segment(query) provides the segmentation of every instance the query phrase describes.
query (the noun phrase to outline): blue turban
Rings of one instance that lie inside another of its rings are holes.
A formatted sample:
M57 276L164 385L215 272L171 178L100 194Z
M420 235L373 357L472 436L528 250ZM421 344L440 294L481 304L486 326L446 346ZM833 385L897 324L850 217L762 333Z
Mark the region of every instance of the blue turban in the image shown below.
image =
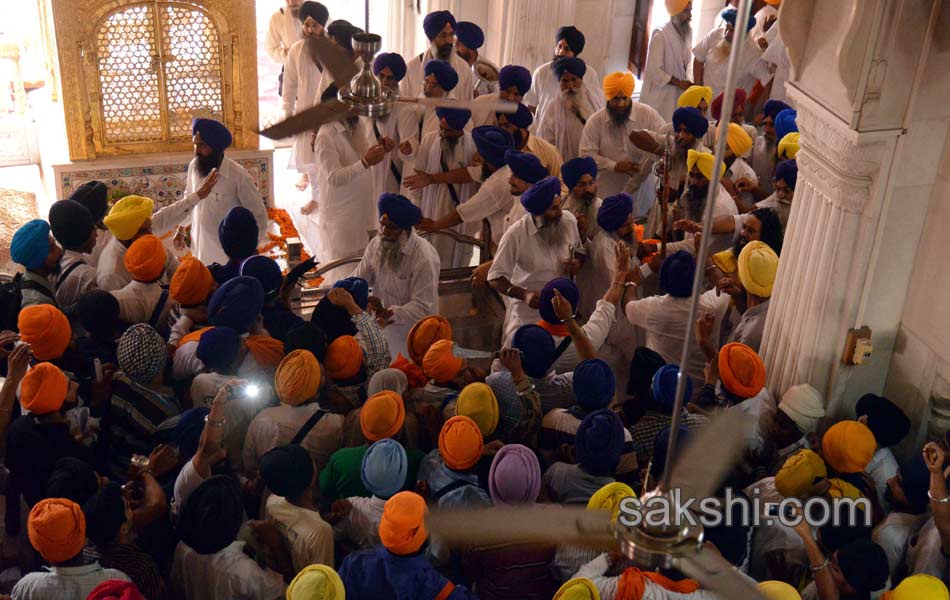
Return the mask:
M261 456L259 463L259 471L262 479L270 491L276 495L286 498L297 498L313 484L315 466L308 450L298 444L288 444L275 447Z
M680 371L679 366L672 364L666 364L658 369L654 374L652 379L651 390L654 401L662 410L666 414L672 414L675 402L675 395L678 378ZM685 386L684 398L687 402L692 394L692 382L687 374L683 373L685 380Z
M378 202L378 212L381 217L385 214L393 224L402 229L409 230L420 222L422 215L421 210L407 198L401 195L390 193L385 193L380 195Z
M454 27L457 39L465 46L471 49L476 50L480 48L484 43L484 33L478 25L472 22L463 21L457 23Z
M442 11L435 11L428 14L424 17L423 28L427 38L431 41L444 29L446 24L450 24L453 30L458 26L454 17L447 9Z
M796 185L798 169L796 160L792 159L779 162L776 166L773 177L774 181L783 180L790 188L794 189Z
M695 259L690 253L684 250L680 250L667 257L662 263L659 274L660 288L673 297L685 298L691 296L696 266Z
M512 113L496 113L496 118L504 115L508 122L520 129L528 129L533 122L534 118L530 110L523 104L519 102L516 112Z
M499 89L506 90L511 87L516 87L519 93L523 96L530 90L532 77L530 71L525 67L518 65L506 65L500 69L498 77Z
M534 184L522 194L520 200L523 207L532 215L541 215L551 206L555 197L560 193L561 187L561 182L556 176L549 176Z
M440 86L447 92L452 91L457 85L459 81L459 76L453 67L447 62L439 60L430 60L425 64L424 73L426 77L433 75Z
M437 107L436 114L439 119L445 119L447 126L455 130L462 130L471 118L471 111L467 109L459 109L443 107Z
M776 133L776 139L780 140L785 137L788 133L798 132L798 127L796 122L797 116L797 112L791 108L780 111L774 118L774 126Z
M383 69L388 67L392 72L394 77L397 81L401 81L405 77L407 70L406 64L402 56L397 53L381 53L375 59L373 63L373 73L378 76Z
M763 114L768 117L773 118L773 123L776 117L781 111L793 108L786 103L773 99L769 99L765 104L763 108Z
M541 163L537 156L529 153L510 150L506 152L505 161L510 168L514 176L530 184L535 184L548 176L548 171Z
M247 332L250 327L261 312L265 297L264 291L260 281L252 277L240 276L229 280L216 289L210 300L208 306L208 312L209 322L215 326L225 326L230 327L241 333Z
M270 257L259 255L255 255L246 259L242 264L238 275L253 277L260 281L265 292L268 295L278 292L283 281L283 277L280 266Z
M575 442L575 455L578 463L588 474L604 476L612 475L616 471L624 446L624 427L618 415L610 409L603 408L588 414L581 423L576 433Z
M544 377L549 371L555 360L556 349L552 335L538 325L525 325L517 329L512 339L512 347L520 351L524 371L529 377L538 378Z
M671 426L667 426L658 433L654 440L651 468L651 472L654 477L660 477L668 459L668 450L669 438L672 432ZM676 449L677 454L681 452L683 447L689 440L691 436L690 432L685 426L681 425L678 430ZM675 456L668 460L675 460Z
M579 299L579 290L576 284L568 278L562 277L558 277L548 282L541 290L539 300L539 312L542 319L548 323L553 324L561 324L560 320L555 314L552 304L552 302L555 297L555 290L559 291L564 298L570 302L572 308L572 312L576 311Z
M341 288L347 290L351 295L356 303L361 309L365 310L368 304L369 290L368 282L364 279L359 277L349 277L338 281L332 286L335 288Z
M183 412L175 426L173 434L173 439L178 448L180 457L183 463L191 459L197 451L199 441L205 425L205 418L211 411L206 407L196 407Z
M329 13L327 7L318 2L309 0L302 3L299 9L298 17L301 22L303 22L309 17L313 18L316 22L322 26L325 26L329 18Z
M192 122L192 136L199 134L206 145L217 151L222 151L231 146L233 140L232 135L225 125L215 120L203 118L195 118Z
M408 463L406 451L400 443L390 438L383 438L370 445L364 454L361 463L360 476L364 486L372 495L382 499L387 499L399 492L405 486L408 469Z
M685 125L688 132L696 138L700 138L706 135L709 127L709 122L696 107L680 107L674 111L672 120L674 128L674 132L679 131L681 125Z
M737 10L734 8L730 8L723 11L720 16L725 22L735 26L737 17ZM754 28L756 23L754 15L750 11L747 24L746 32L750 31Z
M633 211L633 199L628 193L620 193L604 199L597 213L597 224L604 230L608 232L614 232L624 225Z
M556 33L556 42L563 40L566 40L569 47L575 55L579 55L583 50L585 46L585 37L582 32L573 26L561 26Z
M101 221L108 211L108 188L102 181L89 181L84 183L76 189L68 199L78 202L87 208L96 222Z
M506 165L505 158L506 153L514 148L514 141L511 135L505 130L499 127L491 126L482 126L472 129L472 137L479 154L484 160L484 161L497 169Z
M201 334L196 350L196 356L205 366L213 371L224 374L229 374L238 358L240 346L240 333L229 327L215 327Z
M598 170L595 160L588 156L575 158L563 163L561 169L561 177L568 189L573 189L578 183L583 175L587 174L596 179Z
M218 235L221 246L227 256L232 259L240 260L256 254L259 232L256 220L250 210L242 206L236 206L231 208L219 224Z
M561 78L566 71L580 78L583 78L587 69L586 64L582 59L574 57L570 58L566 57L562 57L555 60L552 64L552 70L558 78Z
M49 240L50 228L48 223L40 219L33 219L22 226L14 233L11 243L10 251L12 260L28 269L38 269L44 264L50 252L50 244Z
M583 361L576 366L573 373L573 389L577 404L586 411L592 411L606 408L612 399L615 389L615 377L609 365L601 359L596 358Z

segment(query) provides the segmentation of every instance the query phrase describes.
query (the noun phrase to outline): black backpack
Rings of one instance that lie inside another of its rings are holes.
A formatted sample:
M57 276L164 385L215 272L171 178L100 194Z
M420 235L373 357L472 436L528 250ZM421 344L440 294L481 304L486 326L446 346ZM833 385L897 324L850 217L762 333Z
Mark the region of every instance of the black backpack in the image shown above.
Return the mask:
M13 331L18 331L17 323L22 301L21 281L22 277L22 273L16 273L12 280L0 282L0 331L10 330Z

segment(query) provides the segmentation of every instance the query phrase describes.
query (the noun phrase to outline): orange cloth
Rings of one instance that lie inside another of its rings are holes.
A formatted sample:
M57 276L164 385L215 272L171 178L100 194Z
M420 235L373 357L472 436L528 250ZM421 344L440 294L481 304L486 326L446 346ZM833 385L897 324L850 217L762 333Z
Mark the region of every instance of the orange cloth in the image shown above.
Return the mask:
M869 428L861 422L852 420L838 422L827 430L822 439L822 450L825 460L831 468L840 473L859 473L864 471L870 462L877 447L876 441L873 434Z
M28 372L21 382L20 391L20 401L22 408L29 411L33 414L40 415L51 413L57 411L62 407L68 390L69 380L59 368L52 364L43 362L36 365Z
M721 381L726 390L742 398L751 398L759 393L765 385L766 375L764 363L755 351L747 345L734 342L724 345L718 354L718 365Z
M667 11L670 16L674 16L680 14L686 7L689 4L690 0L665 0L665 6Z
M328 346L325 356L325 367L329 376L336 380L345 380L353 377L358 373L363 362L363 351L355 337L347 335L339 337Z
M170 282L169 290L171 296L175 301L184 306L192 306L205 303L210 295L215 283L212 275L207 267L196 258L192 256L185 256L181 261Z
M28 520L28 535L32 545L44 559L51 563L61 563L78 556L84 547L86 525L84 515L79 505L67 499L59 498L50 498L38 502L30 512Z
M455 416L446 421L443 425L439 435L438 445L440 454L446 466L454 470L467 470L474 466L482 455L483 447L483 439L481 431L475 421L465 416Z
M424 318L414 324L407 335L407 348L410 358L420 366L426 353L433 343L440 340L453 340L452 328L448 320L438 314Z
M392 438L401 430L405 419L405 410L402 395L390 390L383 390L369 397L361 408L359 416L362 433L371 443L384 438Z
M318 361L310 351L298 349L285 356L278 367L275 376L275 385L278 396L282 403L294 406L299 405L317 395L321 380L321 368Z
M456 377L463 368L465 363L464 359L457 357L453 354L454 343L450 340L440 340L431 345L422 362L422 367L426 376L438 383L447 383Z
M624 97L631 98L635 88L635 80L633 74L628 72L616 72L605 76L602 83L606 100L610 100L622 93Z
M726 134L727 145L736 157L740 157L747 153L752 147L753 141L749 135L742 126L735 123L729 122ZM722 124L720 123L716 130L716 137L718 138Z
M214 329L214 327L206 327L187 334L180 339L178 345L180 347L185 344L191 342L196 342L200 341L201 336L208 331Z
M252 354L258 365L266 369L271 368L276 368L280 363L284 356L284 345L281 341L266 335L252 335L244 339L248 352Z
M425 518L427 510L425 500L414 492L402 491L393 496L385 503L378 529L380 540L384 547L391 552L398 555L412 554L420 549L427 538L428 533L425 524Z
M690 579L674 581L658 573L642 571L634 567L629 567L621 574L616 593L615 600L641 600L647 585L647 580L667 590L682 594L691 594L701 587L697 581Z
M151 282L156 280L164 273L166 258L166 251L160 239L154 235L148 234L137 239L127 250L124 257L124 263L127 270L134 280L142 282Z
M428 381L419 365L411 361L400 353L399 353L390 366L403 372L407 377L408 384L410 388L417 388L424 387Z
M542 319L537 322L537 325L555 337L566 337L570 334L567 325L563 324L552 324L547 322Z
M72 331L67 317L57 308L49 304L42 304L30 306L21 310L19 314L17 323L21 341L30 345L31 353L37 360L44 361L60 358L71 341Z

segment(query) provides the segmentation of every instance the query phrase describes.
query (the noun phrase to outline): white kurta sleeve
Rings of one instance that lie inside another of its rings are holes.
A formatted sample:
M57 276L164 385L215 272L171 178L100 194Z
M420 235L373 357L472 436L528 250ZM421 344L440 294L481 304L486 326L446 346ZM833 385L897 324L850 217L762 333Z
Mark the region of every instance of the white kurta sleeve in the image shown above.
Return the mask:
M613 172L616 166L616 162L600 154L601 140L606 115L600 113L595 117L590 118L585 125L580 139L579 150L579 156L592 158L597 166L598 172Z
M289 51L284 64L284 74L281 99L284 112L287 117L292 116L295 110L297 96L299 85L299 75L298 60L300 53L296 51L296 45Z
M466 201L458 205L456 209L464 223L477 223L505 208L506 201L510 207L511 197L508 189L500 187L493 181L484 183L475 194Z
M523 98L523 103L527 106L532 106L537 107L539 102L539 97L538 88L541 82L540 72L546 65L542 65L537 67L532 74L532 82L530 88Z
M316 161L324 174L327 182L332 186L337 187L345 185L354 179L366 170L361 159L349 165L344 165L335 143L328 137L333 134L323 133L328 130L321 130L315 147Z
M598 300L595 309L586 323L582 327L583 332L584 331L595 350L599 350L605 341L616 319L616 307L612 304L602 299Z
M503 277L511 280L517 259L518 247L518 237L516 233L521 230L515 222L503 235L489 271L488 278L489 282Z
M272 60L280 64L284 64L286 58L283 52L280 33L282 12L283 8L273 14L270 19L267 33L265 37L265 50Z
M651 84L657 88L660 88L670 82L672 75L664 69L664 62L666 51L666 44L665 37L662 30L658 29L653 32L648 48L644 79L649 80ZM285 76L285 86L286 84L286 74Z
M433 257L423 252L419 252L413 259L417 263L413 265L410 280L410 301L402 305L389 307L393 311L396 322L401 323L414 323L427 316L438 312L438 292L440 265L438 259L432 260Z
M201 199L200 199L195 191L186 189L186 195L180 200L160 209L152 215L152 232L156 235L161 235L175 227L191 216L191 212ZM188 177L188 185L193 187L191 173L192 168L189 168Z

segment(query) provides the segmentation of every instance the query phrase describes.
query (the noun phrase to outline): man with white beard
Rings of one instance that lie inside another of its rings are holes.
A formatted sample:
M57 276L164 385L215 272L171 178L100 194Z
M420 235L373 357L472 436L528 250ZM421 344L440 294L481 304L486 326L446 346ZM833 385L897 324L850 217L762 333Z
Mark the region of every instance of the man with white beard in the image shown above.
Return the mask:
M576 58L563 58L554 64L554 72L560 83L560 95L549 103L540 119L537 135L557 147L564 161L578 157L581 136L588 119L598 110L600 96L596 92L596 88L592 89L586 86L583 79L587 69L583 60Z
M719 95L725 87L729 58L736 27L737 10L733 8L722 11L723 27L713 29L693 47L693 74L696 85L704 85L712 88L714 97ZM748 33L755 25L755 18L751 16L739 36L745 44L742 50L741 62L736 65L737 69L736 87L751 91L756 81L753 71L754 66L761 56L761 49L751 38Z
M758 192L755 197L760 201L772 193L772 177L777 161L777 147L778 141L775 128L775 119L780 111L792 108L783 102L771 99L765 102L763 110L762 133L756 137L753 146L751 156L751 165L757 176L759 183Z
M413 229L421 219L421 211L407 197L387 193L380 196L377 203L379 218L379 234L370 241L354 274L366 280L373 290L370 303L387 339L392 356L407 355L406 338L413 324L427 316L438 313L439 257L432 245L415 233Z
M417 114L412 106L397 103L392 106L390 114L371 120L372 132L377 143L394 147L379 164L373 166L374 186L374 196L385 193L397 193L402 185L402 179L405 172L404 161L414 150L413 144L418 135ZM406 75L406 65L402 57L396 53L380 53L373 62L373 72L379 79L383 87L397 93L399 83Z
M664 26L653 31L648 48L640 101L654 108L667 121L671 120L673 112L677 107L677 98L692 85L688 74L692 36L690 24L692 5L691 0L666 0L665 4L670 19Z
M584 49L586 42L585 35L574 26L562 26L557 30L555 51L552 60L536 68L532 75L532 82L530 88L523 101L532 111L535 115L535 120L540 123L549 103L557 100L559 92L559 77L553 72L553 66L561 58L577 58ZM600 81L598 75L594 69L590 68L583 77L586 86L593 89L599 85Z
M423 29L430 42L429 49L408 61L406 78L399 84L403 96L418 97L423 91L424 81L427 75L424 71L425 65L430 61L435 60L443 62L452 67L457 74L459 79L457 87L448 96L462 100L469 100L473 98L474 86L472 70L466 61L455 53L455 29L457 25L455 18L449 11L436 11L424 16Z
M585 244L592 239L599 229L596 222L596 216L602 200L598 196L599 184L597 183L598 169L597 165L593 158L586 156L576 158L564 163L561 169L561 178L568 191L563 208L573 214L577 220L580 238Z

